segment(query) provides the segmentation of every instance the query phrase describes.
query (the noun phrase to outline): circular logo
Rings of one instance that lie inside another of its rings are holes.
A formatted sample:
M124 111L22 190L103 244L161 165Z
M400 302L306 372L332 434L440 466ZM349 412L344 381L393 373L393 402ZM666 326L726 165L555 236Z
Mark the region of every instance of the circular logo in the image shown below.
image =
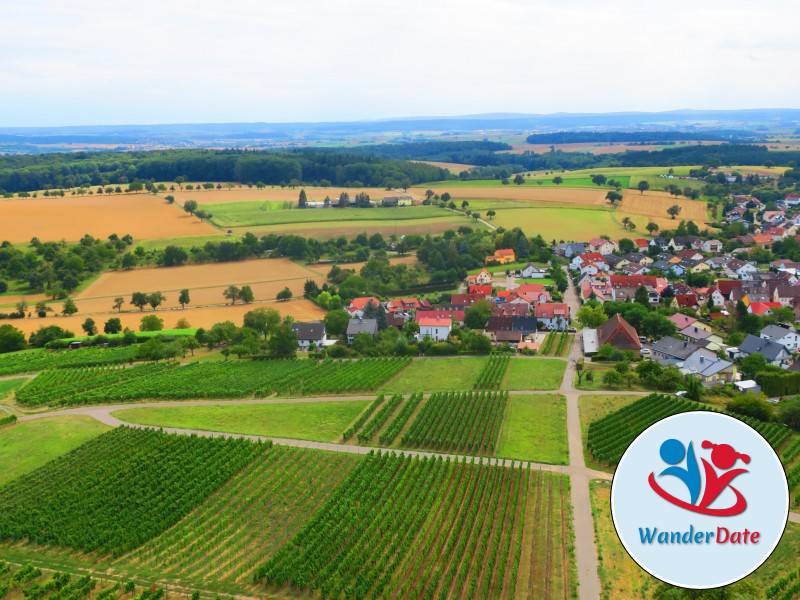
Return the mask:
M789 510L789 493L785 473L779 458L766 440L751 427L732 417L718 413L697 411L678 414L657 422L637 437L624 453L613 478L611 494L612 517L618 536L629 555L646 571L664 582L684 588L705 589L728 585L750 574L766 560L776 547L786 526Z

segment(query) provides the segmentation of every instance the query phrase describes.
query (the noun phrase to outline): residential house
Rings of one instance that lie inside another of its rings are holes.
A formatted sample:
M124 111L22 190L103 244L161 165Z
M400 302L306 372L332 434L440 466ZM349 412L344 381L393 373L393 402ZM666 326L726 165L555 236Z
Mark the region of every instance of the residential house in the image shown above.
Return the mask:
M674 323L679 331L684 329L698 322L698 319L691 316L680 313L675 313L675 314L668 316L667 319Z
M725 268L726 273L732 278L745 279L749 274L757 272L757 268L751 263L737 259L730 259Z
M604 257L606 264L613 270L619 270L623 266L629 263L629 261L623 257L611 254Z
M449 318L453 321L464 324L465 318L465 311L458 309L440 309L438 310L417 310L415 316L415 321L419 324L420 320L424 318L429 318L438 319Z
M800 286L786 286L780 285L775 287L772 297L772 301L778 302L783 306L790 306L792 300L800 298Z
M784 198L784 203L788 206L796 206L800 205L800 194L790 193L792 194L787 194Z
M761 216L761 221L768 224L773 225L777 224L785 220L785 212L781 210L776 211L764 211Z
M675 236L669 241L668 246L673 252L678 252L685 249L691 249L698 250L702 249L703 241L697 236Z
M635 263L627 263L619 269L620 272L627 275L642 275L647 274L651 270L646 266L641 264Z
M617 244L609 240L602 238L592 238L587 244L587 249L591 252L596 252L602 255L610 255L618 249Z
M422 309L429 309L431 305L429 301L411 297L406 298L397 298L387 301L384 306L387 313L392 314L402 314L407 315L414 311Z
M291 325L291 329L296 334L298 342L298 346L303 349L308 349L312 343L317 347L325 346L327 339L326 327L323 322L316 321L308 323L296 322Z
M669 240L663 237L659 236L650 241L649 244L650 247L654 247L667 248L669 245Z
M587 274L593 276L600 274L604 270L598 264L590 261L585 261L580 264L579 268L579 272L583 275Z
M674 338L669 335L652 343L651 347L653 359L663 364L672 364L684 361L695 352L700 351L709 356L715 356L715 353L709 350L705 350L700 344Z
M381 306L380 300L376 297L360 297L352 300L349 305L345 307L352 317L360 318L364 316L364 310L368 303L372 302L376 306Z
M638 352L641 350L641 343L637 331L619 314L615 314L597 328L597 335L599 347L608 344L616 348Z
M469 307L477 301L486 299L486 296L482 294L451 294L451 304L456 305L460 307Z
M793 327L777 325L769 325L760 330L760 338L767 340L771 340L784 346L787 350L794 351L800 350L800 335Z
M578 270L583 263L590 262L599 266L604 270L608 270L608 265L605 261L604 256L596 252L590 252L586 253L580 254L572 258L570 265L571 270Z
M537 319L543 327L549 330L564 330L569 327L570 319L570 311L569 306L565 303L543 303L535 305L535 315Z
M533 263L529 263L519 271L522 278L530 278L537 279L546 278L548 274L548 270L537 266Z
M742 281L738 280L731 280L719 279L716 286L720 296L714 296L714 302L715 306L721 306L725 303L731 301L731 294L735 288L737 290L742 290Z
M753 234L752 237L753 243L757 245L763 246L767 245L772 244L774 240L772 235L768 234Z
M762 232L763 234L771 236L772 241L777 241L782 240L786 237L787 231L784 227L771 227Z
M631 263L642 264L640 265L648 266L653 264L654 260L649 256L640 252L631 252L624 255L624 258Z
M363 333L368 334L374 338L378 332L377 319L350 318L346 331L348 344L352 344L353 341L356 335Z
M674 264L662 259L661 259L653 263L652 268L660 270L666 274L671 271L678 277L682 276L685 270L680 264Z
M476 284L469 286L468 293L471 294L487 296L491 296L493 292L493 289L491 285L480 285Z
M572 242L574 243L566 243L564 251L563 256L569 259L573 257L586 252L586 246L582 243Z
M650 246L650 242L647 240L642 238L638 238L633 240L635 247L641 252L646 252Z
M711 269L716 270L724 269L730 259L730 258L723 256L716 256L708 258L705 262Z
M703 255L699 252L690 248L688 248L678 252L677 256L683 259L689 259L699 261L703 259Z
M492 283L492 276L484 267L475 275L467 276L466 281L468 285L487 285Z
M716 351L721 349L725 346L723 338L719 335L705 328L699 327L696 325L692 325L679 331L679 335L686 340L700 345L711 350Z
M502 264L509 264L515 262L516 259L514 249L497 249L494 254L486 257L485 262L487 264L495 263Z
M682 260L680 264L684 269L686 273L686 271L694 273L700 273L706 271L710 269L709 265L702 261L693 259L687 259Z
M735 382L738 378L738 371L736 366L733 362L722 359L716 356L709 356L703 352L694 352L685 360L680 368L683 375L696 375L704 385L709 385Z
M382 204L385 206L412 206L412 197L403 195L405 196L388 196L383 198Z
M674 299L675 303L678 308L690 308L694 310L699 310L700 306L700 301L696 294L675 294Z
M755 302L751 301L747 306L748 312L760 316L772 315L772 309L781 307L781 302Z
M494 307L493 314L495 316L524 316L528 314L529 310L529 305L527 306L521 303L517 304L507 303L503 303Z
M703 241L702 247L702 251L706 253L713 253L717 254L723 252L723 244L721 241L714 239L710 240Z
M420 340L428 337L434 341L445 341L451 332L452 326L452 320L448 317L423 317L418 322L420 329L418 336Z
M740 355L745 356L755 353L761 354L767 361L770 364L784 368L788 367L792 356L785 346L772 340L765 339L748 334L738 349Z

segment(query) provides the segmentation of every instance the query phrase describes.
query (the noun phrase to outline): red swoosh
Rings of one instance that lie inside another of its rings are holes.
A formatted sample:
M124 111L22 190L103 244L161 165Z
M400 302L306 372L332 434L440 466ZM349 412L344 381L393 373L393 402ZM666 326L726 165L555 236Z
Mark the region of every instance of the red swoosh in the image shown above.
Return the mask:
M695 513L716 516L732 516L740 514L746 509L747 505L746 500L740 492L732 486L728 486L736 494L737 500L735 504L729 508L719 509L714 509L701 507L690 504L673 496L665 491L657 484L653 473L651 473L648 479L651 488L662 498L675 505Z

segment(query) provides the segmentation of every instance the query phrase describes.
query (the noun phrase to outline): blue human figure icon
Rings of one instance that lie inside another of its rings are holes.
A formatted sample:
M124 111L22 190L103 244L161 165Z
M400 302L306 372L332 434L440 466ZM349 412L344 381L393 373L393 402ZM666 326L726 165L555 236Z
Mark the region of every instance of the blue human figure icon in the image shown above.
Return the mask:
M672 475L677 477L682 480L687 487L690 494L690 502L693 506L699 497L701 486L701 479L699 467L694 452L692 443L690 442L687 451L684 447L683 443L676 439L668 439L661 444L660 451L660 456L665 463L673 465L662 471L659 476L668 475ZM686 468L677 466L686 456Z

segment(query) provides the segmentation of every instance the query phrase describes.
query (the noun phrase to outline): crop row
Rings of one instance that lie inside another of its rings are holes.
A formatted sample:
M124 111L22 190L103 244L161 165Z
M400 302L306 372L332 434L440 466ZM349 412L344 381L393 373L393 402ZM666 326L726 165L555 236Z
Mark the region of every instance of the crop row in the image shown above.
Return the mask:
M274 590L310 593L325 598L471 598L480 590L481 597L506 597L516 584L520 554L509 551L522 529L526 506L518 506L528 498L521 490L529 488L529 473L527 469L483 465L476 462L462 462L373 452L366 456L322 507L288 543L255 571L253 581ZM542 559L549 549L536 548Z
M80 403L85 394L91 390L97 390L142 377L146 377L179 366L176 361L166 363L149 363L128 368L123 365L116 364L87 367L77 367L50 369L41 372L29 383L16 392L16 398L19 403L27 406L52 405L68 405Z
M795 436L794 441L787 445L784 449L782 455L784 462L787 463L791 462L794 458L800 455L800 436Z
M713 410L701 404L687 400L659 394L651 394L590 424L587 441L587 447L596 460L613 465L617 464L628 445L643 431L662 418L684 412L699 410ZM756 429L777 451L792 434L788 427L772 423L765 423L746 417L736 417Z
M277 393L289 394L338 393L374 389L407 365L410 358L371 358L369 359L341 361L328 360L321 362L309 360L229 361L205 363L194 363L177 368L160 367L147 365L136 369L150 369L145 377L125 378L63 397L55 395L48 402L63 404L83 404L155 398L178 399L201 398L238 398L252 395L267 396ZM43 397L47 397L47 389L41 391Z
M395 417L384 432L380 434L379 439L380 444L385 445L391 445L409 420L423 398L423 395L420 391L411 395L400 411Z
M11 591L18 592L13 595L23 597L27 600L78 600L90 596L98 583L87 574L75 580L69 574L57 572L53 573L49 580L43 581L43 574L40 568L27 564L15 570L8 564L0 560L0 598L5 597ZM95 595L95 600L116 600L116 592L120 589L118 585L106 589Z
M46 369L68 367L81 367L134 362L137 351L137 346L131 346L108 348L90 348L66 350L55 350L35 349L9 353L0 355L0 376L18 373L29 373L36 372Z
M115 555L131 550L175 524L269 446L244 440L171 435L152 430L119 427L86 443L60 458L9 483L0 489L0 539L15 540L27 539L39 544L49 544Z
M509 363L510 359L508 355L498 355L496 354L489 357L477 379L473 386L474 389L487 390L499 389Z
M381 393L359 417L354 424L345 431L343 435L343 440L349 440L360 430L375 411L385 400L385 396Z
M448 392L432 394L427 400L409 429L402 437L403 446L429 448L438 450L461 451L490 454L494 452L498 438L508 396L508 392Z
M175 578L196 580L211 578L215 581L250 581L253 569L266 560L310 517L357 463L358 457L343 453L330 453L275 445L272 450L261 454L247 467L182 521L120 560L122 566L129 565L136 570L154 571Z
M374 418L369 421L362 431L358 433L358 439L360 443L368 443L383 426L388 420L403 400L402 394L394 394L390 400L383 405Z

